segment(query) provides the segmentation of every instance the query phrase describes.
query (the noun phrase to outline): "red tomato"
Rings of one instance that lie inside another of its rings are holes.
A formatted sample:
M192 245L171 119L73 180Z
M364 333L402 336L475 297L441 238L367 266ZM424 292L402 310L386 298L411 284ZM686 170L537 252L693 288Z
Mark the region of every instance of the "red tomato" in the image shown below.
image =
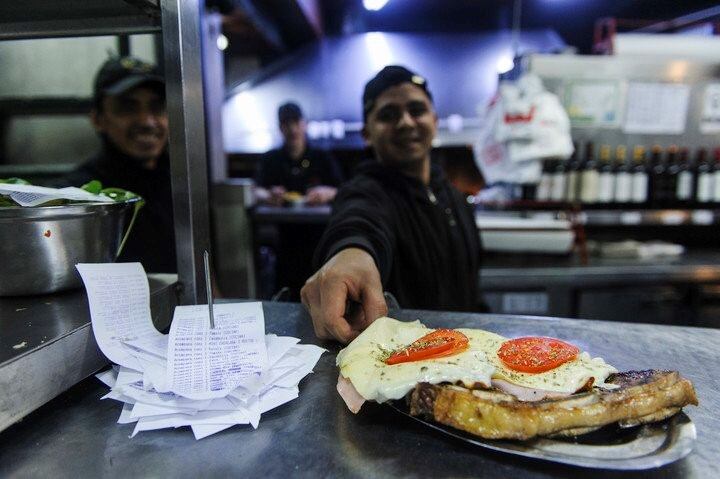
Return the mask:
M449 329L438 329L420 338L408 346L395 351L385 360L386 364L391 365L408 362L430 359L452 355L463 351L467 349L469 340L465 335L457 331Z
M548 371L576 358L579 352L578 348L570 344L555 338L543 337L521 337L504 342L496 353L505 365L513 370L530 373L538 373Z

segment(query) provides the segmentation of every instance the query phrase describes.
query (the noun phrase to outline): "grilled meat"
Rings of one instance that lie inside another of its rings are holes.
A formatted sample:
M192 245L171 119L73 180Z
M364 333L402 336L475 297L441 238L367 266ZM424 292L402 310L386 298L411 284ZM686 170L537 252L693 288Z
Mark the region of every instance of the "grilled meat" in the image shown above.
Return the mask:
M426 383L418 384L410 394L410 414L428 417L440 423L489 439L513 439L526 440L539 436L583 434L612 423L629 426L661 420L676 413L687 404L698 405L694 389L690 381L681 377L677 371L646 370L617 373L610 376L606 382L615 385L615 389L594 389L563 398L553 398L532 402L519 400L514 396L495 389L478 389L472 390L452 385L433 385Z

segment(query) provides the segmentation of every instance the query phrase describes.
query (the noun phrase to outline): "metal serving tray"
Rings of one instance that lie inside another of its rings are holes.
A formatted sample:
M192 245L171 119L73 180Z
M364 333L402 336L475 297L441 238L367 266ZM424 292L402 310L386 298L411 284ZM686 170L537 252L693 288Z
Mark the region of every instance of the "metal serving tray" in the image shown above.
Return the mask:
M568 439L553 439L545 438L527 441L486 440L462 431L418 417L411 416L403 400L387 403L390 408L430 428L468 443L484 448L532 458L588 468L618 470L641 470L657 468L679 460L691 452L696 436L696 429L690 418L683 411L661 422L623 429L612 425L586 435Z

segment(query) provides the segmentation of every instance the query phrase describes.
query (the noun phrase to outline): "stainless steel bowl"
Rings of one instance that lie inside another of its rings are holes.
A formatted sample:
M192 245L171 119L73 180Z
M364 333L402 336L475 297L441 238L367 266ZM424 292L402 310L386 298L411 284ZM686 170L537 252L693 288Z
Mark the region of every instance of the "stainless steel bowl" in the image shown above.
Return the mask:
M0 207L0 247L2 252L0 262L0 296L32 295L50 293L80 286L80 277L74 266L79 263L115 262L125 229L130 221L135 203L140 200L134 199L123 203L83 204L40 207Z

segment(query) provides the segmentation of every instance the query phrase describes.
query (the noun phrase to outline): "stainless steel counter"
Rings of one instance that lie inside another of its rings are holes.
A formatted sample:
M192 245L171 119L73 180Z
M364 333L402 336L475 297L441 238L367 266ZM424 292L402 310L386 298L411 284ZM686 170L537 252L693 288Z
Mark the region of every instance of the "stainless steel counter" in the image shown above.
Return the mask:
M326 205L318 206L277 206L259 205L252 208L249 212L253 222L257 224L288 224L323 225L327 223L330 217L331 207Z
M655 308L665 308L662 288L676 288L675 295L683 297L675 306L689 310L689 314L676 314L672 324L685 324L720 325L698 309L703 305L703 285L720 285L720 254L713 251L690 251L680 257L647 259L590 257L587 264L582 264L576 255L560 256L485 254L481 270L479 294L494 313L537 314L553 316L607 319L625 315L642 307L637 302L656 302ZM651 307L640 321L654 317ZM617 301L608 301L607 297L615 297Z
M107 360L99 351L92 334L87 299L84 288L61 293L41 296L5 297L0 299L0 430L4 429L107 364ZM174 275L150 275L151 305L154 323L161 330L168 326L177 300L176 286L178 278Z
M698 437L694 450L687 458L661 469L637 474L587 470L519 458L472 447L425 429L383 407L365 405L359 415L350 414L334 389L338 371L333 364L338 345L321 343L332 351L322 357L314 372L300 384L300 398L262 416L259 428L235 427L197 442L188 429L145 432L129 440L133 425L116 425L121 403L98 400L107 389L91 377L0 435L0 476L7 477L214 477L493 477L547 478L552 477L657 477L661 478L718 477L720 450L720 401L716 391L720 390L720 357L717 353L720 331L708 329L530 317L426 312L405 310L393 315L403 319L420 319L430 325L452 327L469 326L483 328L511 337L529 333L566 338L622 369L661 368L678 369L695 383L701 406L685 408L697 427ZM306 313L299 304L265 303L266 332L299 337L305 342L316 342Z
M720 283L720 255L715 251L691 251L676 257L662 257L649 259L631 258L614 258L590 257L587 264L582 264L576 255L559 256L554 255L500 254L485 253L480 274L481 286L494 289L517 287L519 283L524 287L534 287L571 284L592 287L601 287L617 285L700 282L711 283Z

